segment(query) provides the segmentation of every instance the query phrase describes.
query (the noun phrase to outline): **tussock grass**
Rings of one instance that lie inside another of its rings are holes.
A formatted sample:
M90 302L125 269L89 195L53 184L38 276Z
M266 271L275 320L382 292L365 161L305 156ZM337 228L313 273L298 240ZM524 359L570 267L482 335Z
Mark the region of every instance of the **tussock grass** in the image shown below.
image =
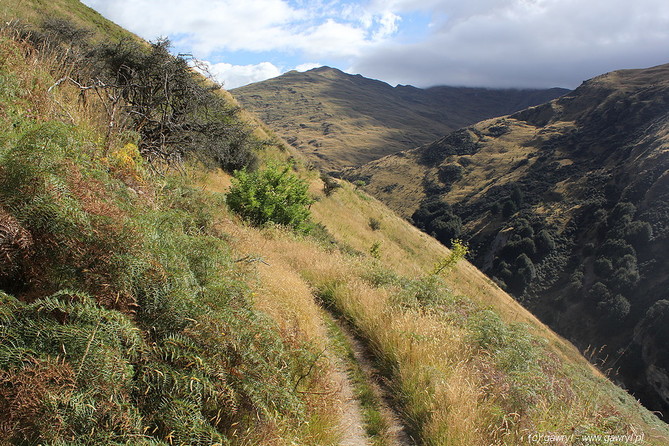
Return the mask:
M224 208L225 178L194 178L186 172L152 176L141 169L141 161L117 164L105 154L123 160L127 141L116 141L107 154L96 123L95 113L77 115L72 126L44 92L53 81L49 69L18 43L0 39L3 115L0 120L4 132L0 147L0 216L12 266L3 269L0 315L0 407L11 414L11 423L1 425L6 441L93 444L337 444L340 403L326 352L329 341L318 305L329 305L341 314L367 343L390 386L413 436L428 445L521 444L529 433L645 433L650 444L666 444L667 430L622 391L596 373L578 354L465 262L442 280L426 275L449 251L387 211L381 205L348 185L319 200L312 210L331 235L319 240L278 227L250 228ZM383 246L379 260L364 254L376 240ZM314 172L306 172L318 195L322 189ZM368 225L372 216L383 223L375 232ZM291 153L278 151L267 156L286 157ZM51 378L36 387L40 376ZM74 106L65 115L80 113Z
M391 388L413 436L425 444L454 445L523 444L532 433L583 434L591 433L624 434L644 431L651 443L662 444L667 434L666 428L638 405L631 406L632 398L603 377L568 343L553 333L467 262L462 262L442 279L429 278L426 274L448 251L384 209L346 184L329 197L320 196L319 186L311 189L321 199L312 207L314 216L326 225L335 238L361 252L375 240L382 240L384 251L379 261L362 254L352 256L333 245L326 246L275 228L266 228L252 237L269 265L277 263L298 273L325 305L333 308L355 327L372 351ZM384 221L381 229L373 232L368 225L370 216ZM272 266L257 264L267 279L274 275Z
M1 443L86 444L335 444L337 436L330 393L326 392L328 363L320 357L319 336L306 334L318 317L303 311L294 318L290 308L255 306L254 301L281 301L281 286L250 287L254 275L230 248L227 237L215 224L216 209L226 206L222 196L197 190L191 177L179 172L151 175L133 144L117 139L104 141L100 115L89 105L74 104L67 89L47 91L59 69L50 53L43 57L26 43L2 34L0 41L2 87L0 91L2 139L0 149L0 245L9 254L0 271L0 381ZM284 302L293 305L283 290Z

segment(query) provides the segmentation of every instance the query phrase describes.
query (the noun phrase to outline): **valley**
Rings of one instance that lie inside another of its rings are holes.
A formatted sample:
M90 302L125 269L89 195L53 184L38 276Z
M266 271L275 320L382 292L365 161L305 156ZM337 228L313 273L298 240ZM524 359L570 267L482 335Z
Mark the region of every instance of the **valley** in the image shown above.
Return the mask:
M563 90L506 90L396 87L329 68L285 75L321 85L312 89L274 90L271 104L256 104L277 121L263 122L234 95L194 70L166 38L147 43L76 0L0 0L0 375L0 446L128 446L373 445L480 446L529 445L550 437L574 444L642 443L657 446L669 444L669 426L652 409L665 400L667 293L667 66L602 75L565 96ZM337 90L331 97L310 96L325 84ZM294 140L280 129L306 131ZM430 111L436 97L443 108Z
M428 143L451 131L487 118L508 114L545 102L565 94L569 90L558 88L539 90L464 88L440 86L424 89L401 85L393 87L383 82L345 73L335 68L322 67L303 72L293 71L272 79L230 90L242 105L303 154L315 165L328 172L357 166L396 152Z
M582 349L601 349L597 363L652 408L661 412L669 409L665 375L669 367L659 341L663 310L667 297L668 197L669 64L648 69L611 72L586 82L574 92L546 104L459 130L433 143L378 160L346 173L347 178L368 184L365 189L447 245L454 238L463 238L472 245L474 263L557 331L574 342Z

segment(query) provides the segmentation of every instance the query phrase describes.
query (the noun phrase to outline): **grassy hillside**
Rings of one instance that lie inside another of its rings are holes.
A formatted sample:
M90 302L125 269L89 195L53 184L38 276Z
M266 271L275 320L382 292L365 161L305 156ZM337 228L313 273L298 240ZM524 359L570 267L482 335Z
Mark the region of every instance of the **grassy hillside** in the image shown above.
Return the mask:
M475 263L554 328L585 350L590 346L603 347L597 360L603 369L612 368L616 380L629 388L651 408L666 412L668 408L666 349L660 346L666 339L661 327L667 296L667 205L668 201L667 172L669 165L667 138L669 91L669 64L652 68L614 72L587 81L574 92L548 104L507 116L478 123L419 149L384 158L359 169L348 178L369 181L368 191L445 243L455 236L469 240L475 253Z
M424 144L442 136L449 131L492 117L506 114L548 101L567 92L563 89L535 90L493 90L478 88L435 87L424 89L407 86L392 87L384 82L351 75L329 67L321 67L302 73L290 72L276 78L231 90L239 101L316 165L325 170L339 170L346 167L357 166L391 153Z
M129 118L110 135L107 96L88 95L83 102L80 87L70 81L54 85L65 74L57 52L40 52L10 29L0 36L0 251L0 445L221 445L339 445L351 420L345 390L350 380L339 369L342 337L331 330L333 317L352 329L375 364L398 413L416 443L431 445L530 444L537 435L564 435L576 442L600 443L644 441L648 444L667 444L668 427L595 370L571 345L555 335L469 264L462 261L438 276L431 273L434 263L450 257L451 252L348 183L326 195L319 174L282 146L254 145L259 162L266 171L276 167L294 185L304 183L313 200L308 229L271 224L252 226L228 208L229 184L240 184L221 168L220 152L166 149L184 155L180 159L152 157L151 133L143 134ZM389 435L365 418L359 443L390 444ZM220 111L230 124L244 117L225 108Z
M55 25L64 20L90 33L94 40L98 42L107 41L116 41L126 38L141 41L137 36L108 20L95 11L77 0L55 0L46 2L41 0L21 0L13 1L3 0L0 4L0 18L4 21L18 20L33 25L41 25L45 23Z

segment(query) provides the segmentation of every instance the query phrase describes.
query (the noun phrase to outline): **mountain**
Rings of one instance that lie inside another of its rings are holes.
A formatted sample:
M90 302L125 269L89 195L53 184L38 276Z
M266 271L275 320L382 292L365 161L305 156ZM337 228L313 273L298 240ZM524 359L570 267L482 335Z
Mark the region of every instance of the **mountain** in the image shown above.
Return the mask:
M256 114L259 118L317 165L326 170L339 170L346 167L357 166L389 154L433 141L450 131L492 117L508 114L564 95L568 90L557 88L545 90L498 90L478 88L436 87L423 89L407 86L392 87L386 83L361 76L347 74L334 68L322 67L305 72L292 71L275 78L230 90L243 106Z
M584 351L598 350L595 359L602 370L610 369L615 380L629 389L651 409L669 412L669 352L666 327L669 311L669 64L645 69L616 71L591 79L569 94L548 103L458 130L432 143L377 160L350 172L346 178L368 182L366 190L446 244L455 236L468 240L474 254L473 262L542 319Z
M667 445L669 427L594 368L570 343L553 332L463 258L467 248L459 244L452 252L352 184L320 175L304 157L243 112L226 94L168 52L165 42L99 41L57 12L76 11L105 22L75 0L20 2L0 0L0 7L33 6L52 19L8 24L0 30L0 129L0 446L41 444L86 446L419 444L482 445L524 444L547 438L574 444L622 442Z

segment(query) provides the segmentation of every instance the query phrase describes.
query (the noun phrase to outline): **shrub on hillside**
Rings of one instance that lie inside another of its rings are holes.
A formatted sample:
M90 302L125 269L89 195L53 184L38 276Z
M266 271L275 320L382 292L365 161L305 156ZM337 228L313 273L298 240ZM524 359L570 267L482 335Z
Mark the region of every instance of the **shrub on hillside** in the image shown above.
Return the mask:
M323 191L326 196L330 196L338 189L342 187L339 183L330 176L324 173L322 173L320 177L323 182Z
M537 235L535 240L535 244L537 249L540 254L545 254L555 249L556 245L553 237L548 230L542 229Z
M291 227L298 230L308 230L308 225L310 214L308 207L313 201L309 196L307 183L290 172L290 166L270 166L264 169L255 171L241 170L235 172L230 191L227 197L227 203L231 209L253 225L260 226L269 223L274 223Z
M642 245L649 242L653 234L651 225L647 222L639 221L634 221L627 225L624 229L624 236L626 240L635 245Z
M631 268L620 267L614 271L610 281L612 288L625 292L625 291L629 291L640 281L640 277L637 267Z
M412 220L418 228L435 237L442 243L449 246L452 239L456 239L461 235L462 227L461 218L454 214L450 205L438 198L432 198L423 202L419 208L412 216Z
M530 257L534 256L537 250L534 241L530 238L521 238L521 239L513 241L508 242L501 251L501 255L508 261L512 261L518 257L519 255L524 254Z
M633 203L627 202L618 202L614 207L609 216L609 225L613 226L617 225L624 226L630 223L633 217L636 212L636 208Z
M595 282L588 292L588 299L596 304L607 300L610 298L610 294L609 290L606 285L600 282Z
M451 164L442 165L439 169L438 174L439 181L445 184L450 184L456 182L462 178L464 169L458 164L451 163Z
M503 203L502 208L502 215L504 218L508 218L512 216L518 209L517 205L512 201L508 200Z
M611 299L599 303L597 307L600 312L613 322L621 321L626 318L630 311L631 305L627 299L621 295L617 295Z
M600 257L595 260L594 265L594 270L596 274L600 277L604 278L608 278L613 271L613 266L611 260L605 257Z

